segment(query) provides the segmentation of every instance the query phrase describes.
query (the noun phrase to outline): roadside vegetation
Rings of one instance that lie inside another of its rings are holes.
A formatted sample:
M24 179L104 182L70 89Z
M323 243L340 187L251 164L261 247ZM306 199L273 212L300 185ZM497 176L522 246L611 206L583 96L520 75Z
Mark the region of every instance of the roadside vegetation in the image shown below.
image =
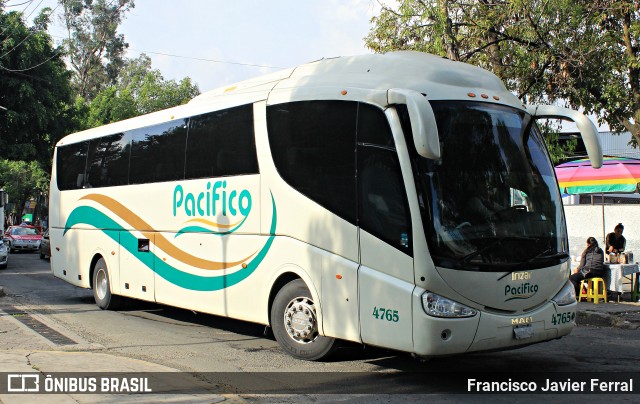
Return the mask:
M151 59L144 54L134 59L123 57L128 46L123 35L117 32L119 25L134 6L134 0L60 0L55 9L63 11L62 22L69 32L65 40L56 42L47 32L54 10L47 8L29 22L22 12L6 7L7 0L0 0L0 185L10 196L11 210L18 215L29 199L41 200L48 192L53 146L67 134L186 103L201 92L188 76L179 81L165 79L159 70L153 69Z

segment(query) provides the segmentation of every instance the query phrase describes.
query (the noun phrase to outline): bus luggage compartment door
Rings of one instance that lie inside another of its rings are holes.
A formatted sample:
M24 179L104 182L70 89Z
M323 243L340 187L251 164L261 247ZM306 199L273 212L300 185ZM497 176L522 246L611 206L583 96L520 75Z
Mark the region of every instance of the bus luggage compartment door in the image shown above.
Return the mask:
M129 232L121 232L121 246L119 280L120 292L122 295L148 301L155 301L154 262L155 233L140 235L134 238Z

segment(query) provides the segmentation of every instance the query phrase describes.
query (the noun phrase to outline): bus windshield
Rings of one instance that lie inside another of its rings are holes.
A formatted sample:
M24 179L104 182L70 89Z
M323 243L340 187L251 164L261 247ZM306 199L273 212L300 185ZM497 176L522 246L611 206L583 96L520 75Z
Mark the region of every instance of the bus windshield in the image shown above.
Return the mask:
M464 270L493 272L537 269L561 263L568 258L566 228L561 198L552 165L542 136L532 117L525 112L504 106L477 102L432 101L441 142L442 158L436 161L420 157L414 152L414 166L423 221L430 252L437 266ZM407 128L405 118L402 127Z

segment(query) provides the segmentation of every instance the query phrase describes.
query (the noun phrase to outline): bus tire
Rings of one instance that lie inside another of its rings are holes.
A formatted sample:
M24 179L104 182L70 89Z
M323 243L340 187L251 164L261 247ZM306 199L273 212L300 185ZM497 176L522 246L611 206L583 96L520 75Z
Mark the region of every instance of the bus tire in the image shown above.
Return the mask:
M316 307L306 284L299 278L286 284L278 292L273 302L270 315L271 323L274 336L284 351L297 358L305 360L319 360L327 357L335 350L336 342L334 338L326 337L319 335Z
M103 258L100 258L96 263L94 267L92 283L94 299L98 307L104 310L116 310L121 307L123 298L112 294L110 289L109 274L106 264Z

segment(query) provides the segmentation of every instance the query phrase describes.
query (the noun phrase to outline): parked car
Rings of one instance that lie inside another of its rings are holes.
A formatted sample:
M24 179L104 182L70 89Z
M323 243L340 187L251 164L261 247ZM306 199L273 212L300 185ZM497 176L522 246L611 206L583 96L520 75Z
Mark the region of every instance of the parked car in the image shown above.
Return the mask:
M40 259L44 259L51 256L50 247L49 232L48 228L43 235L42 238L39 250L40 258Z
M8 262L9 250L5 243L4 242L2 235L0 233L0 269L4 269L7 268Z
M8 240L8 245L10 252L14 252L18 250L37 251L39 248L41 243L42 237L37 228L33 226L23 225L18 226L10 226L5 234L5 240Z

